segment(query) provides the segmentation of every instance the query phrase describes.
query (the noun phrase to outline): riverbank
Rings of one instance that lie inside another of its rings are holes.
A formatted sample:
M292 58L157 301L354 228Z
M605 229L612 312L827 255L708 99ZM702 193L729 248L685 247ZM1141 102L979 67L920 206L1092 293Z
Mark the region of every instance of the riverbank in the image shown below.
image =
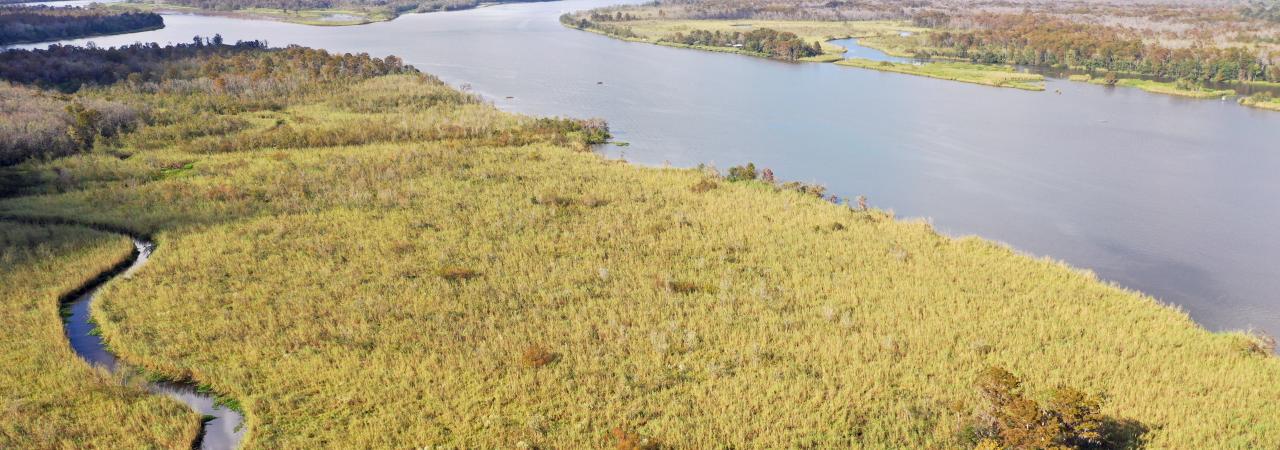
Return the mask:
M1147 92L1199 99L1218 99L1226 97L1233 97L1237 94L1234 90L1216 89L1207 88L1189 83L1169 82L1128 78L1120 78L1110 81L1101 77L1093 77L1089 75L1073 75L1068 78L1072 81L1087 82L1093 84L1137 88Z
M811 21L737 20L680 20L634 19L616 23L608 21L596 22L590 20L587 11L562 17L562 25L630 41L722 52L748 54L754 56L768 56L730 47L698 46L681 45L663 40L679 33L687 33L696 30L718 33L748 32L754 30L773 30L795 34L804 42L819 42L824 54L800 60L815 62L832 62L841 58L847 49L828 41L851 38L864 38L920 32L924 30L901 21L856 21L834 22ZM595 26L581 27L579 21L585 18Z
M160 26L141 28L109 33L99 33L66 37L55 39L48 39L21 41L7 42L0 44L0 48L10 46L44 43L45 42L53 42L68 39L83 39L101 37L123 35L163 29L165 25Z
M1280 99L1267 94L1255 94L1257 95L1242 97L1239 99L1239 103L1245 106L1274 111L1280 111Z
M895 220L891 212L830 202L810 187L776 181L772 172L738 167L731 179L711 170L645 168L603 159L584 146L599 134L575 122L510 115L428 77L404 73L369 77L282 96L220 96L236 106L211 105L180 121L150 124L121 139L123 158L102 151L25 164L26 196L0 201L0 213L45 217L75 217L155 235L167 248L128 282L107 285L96 311L108 341L130 360L165 374L190 374L237 395L254 422L246 447L405 447L430 442L463 447L595 447L643 440L678 447L729 445L740 447L958 447L975 445L971 430L986 401L974 383L989 366L1005 367L1018 376L1032 397L1065 385L1106 401L1098 410L1123 440L1140 436L1155 447L1203 447L1226 441L1263 449L1280 443L1280 387L1270 382L1280 370L1261 340L1243 333L1209 333L1179 311L1051 260L1032 258L981 239L942 237L926 223ZM207 92L154 94L124 83L78 95L198 106ZM223 71L232 88L255 79ZM273 67L284 71L291 59L273 55ZM182 86L215 86L201 77Z
M739 47L689 45L665 40L671 37L696 30L719 34L758 30L771 30L794 33L803 41L819 42L823 54L795 59L799 62L835 63L842 66L891 72L998 87L1006 87L1043 92L1043 75L1018 72L1009 67L948 61L936 61L925 64L913 64L882 62L859 58L845 58L846 48L831 42L842 39L883 37L917 33L925 30L902 22L878 21L826 22L816 21L737 21L715 20L627 20L625 28L606 24L602 26L582 26L583 12L575 16L565 15L560 21L566 26L619 39L667 46L769 58L768 54L744 50ZM900 48L886 45L890 56L911 56Z
M1005 87L1035 91L1043 91L1045 78L1038 74L1018 72L1009 67L949 62L933 62L921 64L899 63L858 58L835 61L837 65L905 74L998 87Z

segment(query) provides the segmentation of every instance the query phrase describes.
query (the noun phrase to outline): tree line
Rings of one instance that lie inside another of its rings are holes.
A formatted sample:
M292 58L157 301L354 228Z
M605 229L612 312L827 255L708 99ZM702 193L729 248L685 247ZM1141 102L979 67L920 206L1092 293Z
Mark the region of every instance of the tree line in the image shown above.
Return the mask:
M99 35L121 33L160 28L164 26L163 18L158 14L146 12L131 12L113 13L98 9L74 8L58 8L43 6L0 6L0 45L68 39Z
M1134 73L1166 78L1199 81L1280 81L1280 68L1274 62L1278 54L1259 56L1257 51L1239 47L1225 48L1201 45L1173 49L1127 35L1113 27L1075 22L1038 14L985 14L974 17L979 28L972 30L950 30L930 33L929 44L947 52L948 56L955 56L979 63L1066 67Z
M688 45L739 48L745 51L765 54L775 59L793 60L822 54L820 42L807 43L793 33L764 28L743 32L724 32L720 31L694 30L687 34L678 32L670 36L662 37L659 41Z

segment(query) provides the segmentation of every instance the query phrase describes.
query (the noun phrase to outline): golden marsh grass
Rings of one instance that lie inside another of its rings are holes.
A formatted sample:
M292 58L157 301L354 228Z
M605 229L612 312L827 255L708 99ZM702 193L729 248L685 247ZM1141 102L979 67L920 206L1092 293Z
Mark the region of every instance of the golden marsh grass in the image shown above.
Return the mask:
M838 205L764 181L728 181L708 170L640 168L582 151L581 140L540 121L499 112L488 105L455 101L360 111L340 99L358 88L302 95L283 109L230 112L248 126L210 139L242 143L199 152L182 140L120 157L95 153L24 165L28 196L0 201L0 214L76 218L153 234L162 250L134 277L107 285L93 311L111 348L131 363L170 377L193 379L239 401L246 413L245 448L524 447L561 448L667 445L674 447L956 448L974 444L965 436L981 400L974 380L991 365L1008 368L1037 402L1060 385L1103 397L1106 415L1142 423L1151 448L1271 448L1280 443L1280 360L1265 355L1244 333L1209 333L1179 311L1048 259L1032 258L980 239L942 237L924 223L899 221L883 211ZM345 127L385 128L395 112L404 113L404 130L471 130L403 139L362 129L369 143L249 140L284 125L311 130L295 136L346 136ZM424 77L399 74L360 82L426 97L444 87ZM105 251L93 259L112 262L120 254ZM42 325L56 333L56 316Z

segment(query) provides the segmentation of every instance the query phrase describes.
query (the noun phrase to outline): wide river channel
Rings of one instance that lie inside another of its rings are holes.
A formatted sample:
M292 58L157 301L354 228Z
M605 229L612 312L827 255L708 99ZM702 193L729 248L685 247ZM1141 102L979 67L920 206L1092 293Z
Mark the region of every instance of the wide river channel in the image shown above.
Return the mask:
M1258 328L1280 336L1280 113L1245 108L1229 100L1193 100L1053 79L1044 93L997 88L821 64L791 64L750 57L625 42L560 26L560 13L613 4L621 0L572 0L560 2L502 5L457 12L407 15L389 22L349 27L321 27L215 17L168 15L163 30L64 42L108 46L137 42L187 42L196 35L222 34L228 41L262 39L273 45L295 44L338 51L398 56L456 86L470 87L504 109L527 114L607 118L617 139L632 145L605 147L604 154L647 165L693 166L703 162L722 168L750 161L773 170L782 179L819 183L841 197L867 196L873 206L894 210L901 217L929 218L944 234L980 236L1005 243L1027 253L1059 259L1183 308L1210 330Z

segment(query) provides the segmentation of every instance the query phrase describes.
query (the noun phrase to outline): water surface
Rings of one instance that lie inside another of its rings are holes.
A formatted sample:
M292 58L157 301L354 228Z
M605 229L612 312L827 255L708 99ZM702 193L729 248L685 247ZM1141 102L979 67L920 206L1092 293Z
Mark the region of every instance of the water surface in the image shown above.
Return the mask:
M780 178L823 184L840 197L866 195L874 206L893 209L901 216L930 218L941 231L954 235L975 234L1096 271L1100 276L1181 306L1210 329L1242 329L1253 325L1280 335L1280 175L1280 113L1244 108L1230 101L1195 100L1051 79L1044 93L1005 89L822 64L793 64L742 56L626 42L562 27L556 20L561 13L619 2L615 0L575 0L563 2L501 5L465 11L408 15L393 21L354 27L318 27L217 17L166 15L165 30L72 41L114 45L137 41L188 42L192 36L220 33L229 40L264 39L275 45L298 44L344 52L392 53L456 86L468 86L508 110L532 114L606 118L625 147L608 147L605 153L643 164L689 166L707 162L722 168L751 161L774 170Z

